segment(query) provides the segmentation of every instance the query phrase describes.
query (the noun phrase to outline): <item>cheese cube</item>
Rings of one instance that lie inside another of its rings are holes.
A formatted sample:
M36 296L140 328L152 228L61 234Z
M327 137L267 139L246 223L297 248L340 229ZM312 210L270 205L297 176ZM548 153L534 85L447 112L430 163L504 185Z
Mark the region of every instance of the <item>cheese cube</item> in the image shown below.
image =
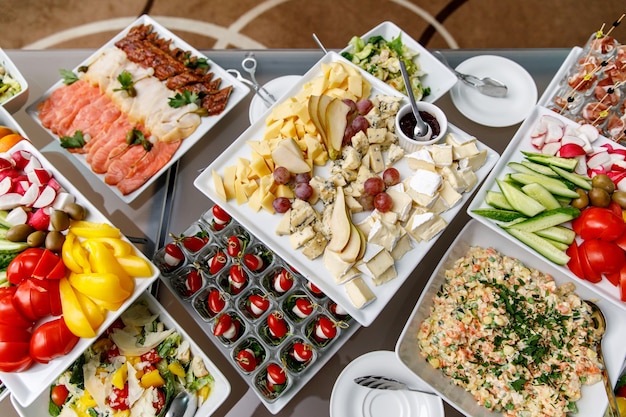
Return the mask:
M391 254L388 250L382 250L375 255L372 259L365 263L367 269L373 278L377 278L381 276L388 268L394 265L394 260Z
M391 253L392 257L397 261L401 259L405 254L413 248L411 241L408 234L404 234L398 241Z
M293 249L298 249L305 244L315 237L316 233L312 226L307 226L297 230L289 236L289 240L291 245Z
M345 283L345 288L349 298L353 305L358 308L362 308L375 299L375 295L363 280L361 277L357 277Z
M434 196L441 186L442 180L441 176L437 173L422 169L418 169L409 179L407 189L411 189L418 193L424 194L428 196Z
M453 160L452 146L444 144L435 144L430 146L430 151L436 166L439 167L448 166L452 164Z
M392 265L385 271L377 277L373 278L372 281L376 286L379 286L397 277L397 271L394 265Z
M405 158L410 168L414 170L422 169L430 171L435 172L435 163L430 152L425 148L421 148L416 151L406 155Z

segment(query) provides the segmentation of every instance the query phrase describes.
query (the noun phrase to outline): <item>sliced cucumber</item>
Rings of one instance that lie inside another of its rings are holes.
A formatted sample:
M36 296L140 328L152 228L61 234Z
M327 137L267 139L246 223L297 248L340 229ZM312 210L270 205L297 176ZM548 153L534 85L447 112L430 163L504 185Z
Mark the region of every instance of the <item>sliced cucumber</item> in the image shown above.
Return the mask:
M26 242L14 242L4 239L0 239L0 253L15 253L23 251L29 247Z
M557 248L544 238L534 233L514 228L506 228L505 230L514 237L533 249L537 252L551 261L559 265L565 265L571 259L564 251Z
M534 232L558 225L572 220L580 215L580 210L573 207L560 207L558 208L540 213L533 217L521 222L516 223L509 227L528 232Z
M574 240L577 234L572 230L563 226L553 226L540 230L534 233L540 236L551 240L561 242L570 245Z
M539 183L531 183L523 186L522 191L542 204L546 209L551 210L561 207L561 205L551 192Z
M521 162L521 166L522 165L532 170L537 173L540 173L544 175L554 177L558 177L558 176L550 166L542 164L527 160Z
M571 172L565 170L556 166L551 166L551 169L555 172L561 177L577 186L586 190L590 190L592 187L591 181L588 177L584 176Z
M571 198L578 198L578 193L572 189L570 189L566 183L559 179L550 177L540 174L511 173L510 177L514 180L524 185L534 183L539 183L552 193L561 196Z
M557 166L572 172L575 168L578 162L577 159L571 158L566 158L543 154L524 151L522 152L528 160L545 165Z
M501 193L496 191L490 191L492 190L486 192L485 199L485 203L495 208L507 210L514 210L514 209L507 200L505 196Z
M546 238L544 238L545 240L556 248L560 250L565 251L569 248L569 245L561 242Z
M515 211L516 210L522 213L528 217L532 217L546 210L545 207L541 204L514 186L502 180L496 179L496 181L506 199Z
M8 213L8 211L6 210L0 210L0 225L6 228L9 228L13 226L14 225L10 223L6 220Z
M492 209L478 209L472 210L472 212L481 216L498 221L506 222L510 222L519 219L526 219L526 216L524 214L514 210L506 210L494 208Z

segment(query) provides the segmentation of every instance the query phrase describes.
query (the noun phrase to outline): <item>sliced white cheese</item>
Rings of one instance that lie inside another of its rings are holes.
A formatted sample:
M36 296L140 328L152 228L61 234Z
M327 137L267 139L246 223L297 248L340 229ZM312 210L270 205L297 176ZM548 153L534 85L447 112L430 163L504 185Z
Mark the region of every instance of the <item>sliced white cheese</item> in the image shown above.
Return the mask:
M441 185L442 180L441 175L435 172L430 171L422 169L418 169L410 178L408 182L408 187L418 193L424 194L428 196L434 196L438 190Z
M376 298L374 294L361 277L357 277L352 279L345 284L345 288L349 298L353 305L358 308L362 308L372 301Z
M398 261L409 251L413 248L410 238L408 234L404 234L398 241L395 246L391 253L394 260Z
M388 269L378 276L373 278L373 283L377 286L379 286L397 277L397 271L394 265L391 265Z
M289 235L291 232L291 209L289 209L282 215L281 219L278 224L275 231L276 234L282 236Z
M414 170L422 169L435 172L435 163L430 152L426 147L422 147L416 151L406 155L405 158L410 168Z
M375 256L372 259L365 263L365 265L370 274L373 278L377 279L390 267L394 265L394 260L390 252L386 250L382 250Z

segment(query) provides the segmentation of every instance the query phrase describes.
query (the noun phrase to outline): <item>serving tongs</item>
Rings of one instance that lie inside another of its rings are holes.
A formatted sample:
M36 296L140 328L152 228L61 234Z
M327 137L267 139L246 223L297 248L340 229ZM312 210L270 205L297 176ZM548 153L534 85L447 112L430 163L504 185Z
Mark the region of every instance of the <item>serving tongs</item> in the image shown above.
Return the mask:
M368 375L354 378L354 382L362 386L373 389L388 390L404 390L436 396L438 395L429 391L408 387L408 385L403 382L388 377L375 375Z
M505 97L507 94L508 89L506 85L500 81L489 77L480 78L470 74L461 73L451 66L443 54L439 51L434 51L433 54L445 65L451 70L452 70L457 77L459 79L467 85L476 89L481 93L488 96L500 98Z
M227 69L226 71L232 75L238 80L252 87L255 92L268 108L272 106L277 100L269 91L258 83L255 76L257 64L257 62L252 53L248 53L242 62L242 67L250 76L250 80L242 76L238 70L234 69Z

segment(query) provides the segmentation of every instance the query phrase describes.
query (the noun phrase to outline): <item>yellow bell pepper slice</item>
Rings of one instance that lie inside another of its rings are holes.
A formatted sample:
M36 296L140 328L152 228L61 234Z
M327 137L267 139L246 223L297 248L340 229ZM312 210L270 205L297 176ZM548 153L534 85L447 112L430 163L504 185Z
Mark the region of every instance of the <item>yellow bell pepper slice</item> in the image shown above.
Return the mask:
M73 288L89 297L93 300L101 300L110 303L123 302L132 294L120 285L120 281L116 275L112 273L93 272L80 274L70 273L69 278L69 282Z
M82 273L83 269L74 258L73 250L75 245L80 244L77 242L76 235L70 232L68 232L64 241L61 252L63 262L67 268L74 272L78 273Z
M165 385L165 381L157 369L151 371L146 373L142 376L140 381L140 385L145 388L152 387L160 387Z
M72 221L69 230L77 236L84 238L93 238L104 237L117 238L121 237L119 228L117 228L107 223L99 223L82 220L78 221Z
M116 370L111 378L111 382L115 387L119 389L123 389L126 382L128 378L128 371L127 364L123 363L121 367Z
M83 312L87 318L92 328L95 330L99 329L106 317L105 311L90 298L81 292L75 291L76 296L82 308Z
M91 240L103 243L110 249L112 250L115 257L121 257L125 256L132 255L134 251L133 246L127 241L120 238L104 237L98 237L96 238L90 238L85 241L86 242Z
M177 361L173 361L167 366L170 372L175 375L181 378L185 377L186 373L182 365Z
M133 255L123 256L117 257L117 260L122 267L130 276L137 277L149 277L153 275L153 270L151 264L143 258L139 256Z
M110 311L117 311L123 305L125 301L115 302L105 302L107 301L92 298L92 301L102 308L102 309Z
M75 335L82 338L91 338L96 336L96 333L92 327L82 309L75 292L67 278L62 278L59 282L59 288L61 299L62 309L64 320L69 330Z
M97 273L102 273L106 274L110 273L116 275L119 281L119 285L130 293L132 293L134 289L134 281L122 267L113 253L104 243L93 240L86 240L84 243L89 253L89 262L93 271Z

